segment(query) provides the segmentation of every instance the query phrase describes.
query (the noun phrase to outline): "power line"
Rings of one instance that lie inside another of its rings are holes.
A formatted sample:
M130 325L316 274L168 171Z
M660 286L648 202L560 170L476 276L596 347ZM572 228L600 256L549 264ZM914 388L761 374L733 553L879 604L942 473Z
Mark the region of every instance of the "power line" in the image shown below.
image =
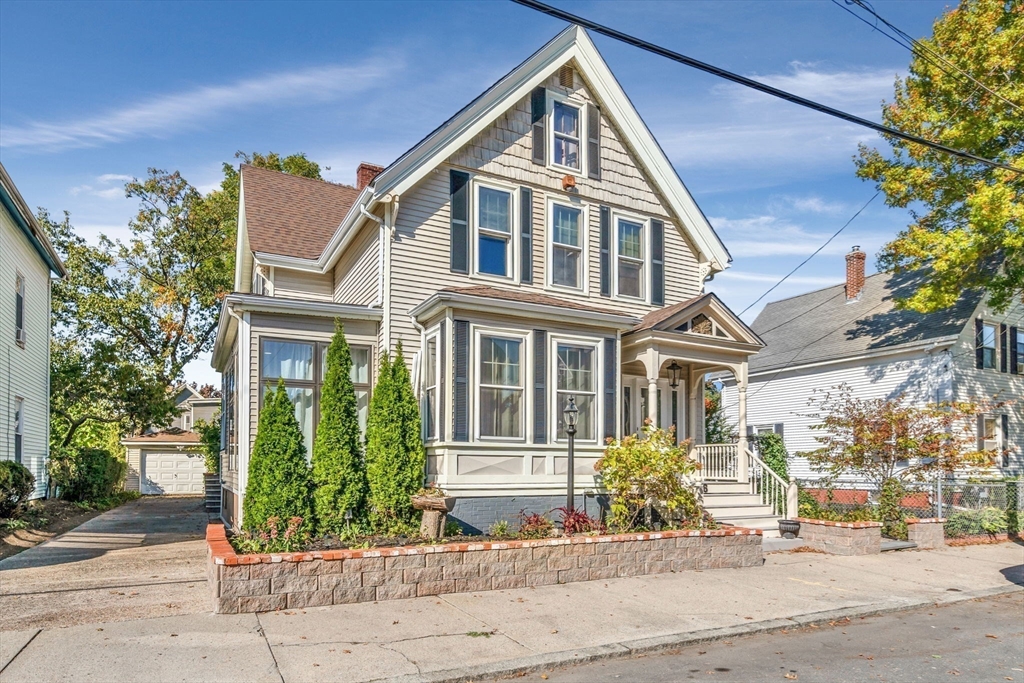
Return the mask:
M819 253L853 222L881 192L877 191L850 219L831 236L816 250L758 298L739 313L740 317L784 282L792 275L815 256Z
M813 101L681 54L668 49L535 0L510 0L516 3L548 15L589 29L595 32L638 48L784 100L884 134L944 152L953 156L1024 175L1024 170L928 140Z

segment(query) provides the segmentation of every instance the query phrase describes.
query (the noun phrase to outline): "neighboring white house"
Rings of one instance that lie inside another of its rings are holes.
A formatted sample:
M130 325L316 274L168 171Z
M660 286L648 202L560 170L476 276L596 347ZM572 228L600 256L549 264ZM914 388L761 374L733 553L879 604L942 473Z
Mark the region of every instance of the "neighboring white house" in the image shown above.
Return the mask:
M0 400L4 413L0 446L0 458L22 462L35 476L36 486L32 497L43 497L47 490L46 466L49 452L49 429L51 300L50 296L51 276L64 277L65 271L62 262L4 167L0 164L0 317Z
M848 384L857 398L886 398L904 395L919 404L953 400L1009 404L978 417L977 432L978 448L999 451L996 471L1010 476L1024 471L1024 306L1017 302L1004 314L995 314L987 305L983 292L966 292L954 307L926 315L894 308L895 299L910 295L919 281L920 274L878 274L864 277L865 254L856 248L846 256L848 282L768 304L750 326L768 345L750 362L746 427L749 433L772 431L782 434L790 456L790 472L800 479L813 479L819 476L798 453L818 448L807 403L814 390ZM723 405L732 424L737 424L738 391L733 381L724 380Z
M647 417L703 445L703 378L708 371L728 371L745 381L748 357L761 349L761 342L715 295L702 293L707 277L728 267L729 255L584 30L569 27L386 168L361 164L355 188L242 166L234 292L225 298L212 363L223 375L223 517L234 526L239 518L264 387L285 379L309 448L315 437L324 351L339 317L354 353L353 375L364 420L380 354L402 342L421 402L428 478L459 498L452 515L466 526L484 529L496 519L512 519L523 507L542 512L564 503L567 463L563 411L571 394L582 411L576 445L576 491L597 489L594 467L606 439L635 431ZM714 446L737 496L722 517L764 518L766 508L747 494L747 453L742 444Z

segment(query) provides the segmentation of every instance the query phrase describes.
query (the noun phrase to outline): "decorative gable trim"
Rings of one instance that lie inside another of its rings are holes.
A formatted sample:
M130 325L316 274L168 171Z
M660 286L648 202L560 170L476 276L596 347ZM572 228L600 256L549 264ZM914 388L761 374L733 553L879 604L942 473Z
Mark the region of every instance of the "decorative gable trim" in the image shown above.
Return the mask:
M662 309L649 314L630 334L649 330L685 334L698 334L680 331L679 327L690 322L701 315L705 316L726 334L728 338L710 335L699 335L720 341L733 341L760 346L765 346L763 340L754 332L713 293L708 293L672 307L668 310Z

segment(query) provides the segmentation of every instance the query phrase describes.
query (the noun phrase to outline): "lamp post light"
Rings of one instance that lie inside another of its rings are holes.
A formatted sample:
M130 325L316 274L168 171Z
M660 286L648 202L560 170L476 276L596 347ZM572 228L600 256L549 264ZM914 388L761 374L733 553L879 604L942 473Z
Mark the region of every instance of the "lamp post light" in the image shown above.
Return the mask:
M670 387L674 389L679 386L681 370L683 369L674 359L667 369L668 369L670 376Z
M567 484L567 499L566 508L569 510L575 510L574 497L574 442L579 411L575 403L575 396L570 394L564 413L568 443Z

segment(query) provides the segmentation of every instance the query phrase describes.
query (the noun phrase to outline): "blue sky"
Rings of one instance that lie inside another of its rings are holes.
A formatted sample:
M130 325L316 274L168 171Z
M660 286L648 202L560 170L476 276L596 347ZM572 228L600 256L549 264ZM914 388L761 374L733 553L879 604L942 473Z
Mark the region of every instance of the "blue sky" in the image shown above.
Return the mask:
M123 196L124 181L153 167L178 170L201 190L214 188L235 151L303 152L325 167L328 180L351 183L360 160L387 164L561 30L565 24L508 2L325 2L183 3L23 2L0 2L0 157L30 205L70 211L73 224L84 236L124 237L135 205ZM883 144L874 133L762 95L596 35L594 41L734 257L733 265L709 286L739 313L848 220L875 191L854 176L856 143ZM896 76L906 72L910 54L827 0L736 2L557 2L561 7L717 65L875 120ZM887 208L879 197L837 240L765 300L774 300L842 281L845 252L855 243L872 255L908 221L905 211ZM899 2L876 0L875 10L913 36L925 36L949 3L926 0ZM187 368L187 380L213 381L216 376L204 361ZM764 302L743 316L752 320Z

